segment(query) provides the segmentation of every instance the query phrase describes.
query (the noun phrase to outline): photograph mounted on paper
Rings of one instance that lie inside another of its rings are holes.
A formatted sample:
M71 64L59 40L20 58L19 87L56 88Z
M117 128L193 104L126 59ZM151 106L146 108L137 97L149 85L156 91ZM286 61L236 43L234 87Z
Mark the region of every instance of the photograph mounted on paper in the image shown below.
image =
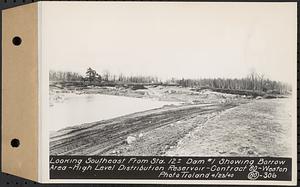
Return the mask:
M46 74L43 79L47 96L43 96L43 106L46 112L42 128L50 134L42 138L49 148L50 165L66 163L67 158L78 165L96 162L105 165L104 159L110 159L119 165L134 164L140 172L143 158L150 158L143 164L159 164L153 158L162 159L165 175L159 170L160 179L179 179L165 177L173 171L167 164L171 163L170 159L183 159L184 164L198 166L214 161L209 159L203 162L195 158L207 157L216 159L221 167L239 158L249 161L241 164L250 175L246 175L247 180L252 179L277 181L276 177L285 174L290 181L296 157L296 66L296 4L292 3L184 3L92 2L49 2L41 4L41 40L42 67ZM280 166L277 159L288 159L288 168L282 166L282 170L271 170ZM259 174L250 167L271 166L271 169L266 169ZM210 180L230 180L229 173L227 178L211 178L215 176L211 168ZM82 173L83 179L91 177ZM108 174L104 179L114 178ZM139 158L134 162L133 157ZM82 162L81 157L87 159ZM236 171L232 169L225 172Z

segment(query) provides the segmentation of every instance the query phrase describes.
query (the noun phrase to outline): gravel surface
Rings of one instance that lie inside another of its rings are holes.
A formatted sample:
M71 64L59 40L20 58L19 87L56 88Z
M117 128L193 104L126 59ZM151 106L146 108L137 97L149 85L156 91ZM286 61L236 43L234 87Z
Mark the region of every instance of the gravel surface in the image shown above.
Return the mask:
M267 100L256 100L250 103L239 106L225 111L195 128L195 129L179 141L176 147L168 151L165 155L175 155L186 156L190 155L197 156L291 156L291 127L292 123L291 110L291 99L271 99Z

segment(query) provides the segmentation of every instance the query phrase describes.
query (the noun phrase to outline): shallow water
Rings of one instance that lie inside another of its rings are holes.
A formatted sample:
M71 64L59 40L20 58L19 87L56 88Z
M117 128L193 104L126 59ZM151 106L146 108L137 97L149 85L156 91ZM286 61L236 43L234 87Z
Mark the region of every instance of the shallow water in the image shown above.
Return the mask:
M91 94L87 95L82 95L66 94L63 102L55 103L49 107L49 127L51 131L58 130L70 126L79 125L85 123L93 122L102 120L109 119L120 116L133 113L162 107L163 106L172 104L177 105L181 103L175 102L158 101L152 99L134 98L121 96L101 95L100 94L94 95Z

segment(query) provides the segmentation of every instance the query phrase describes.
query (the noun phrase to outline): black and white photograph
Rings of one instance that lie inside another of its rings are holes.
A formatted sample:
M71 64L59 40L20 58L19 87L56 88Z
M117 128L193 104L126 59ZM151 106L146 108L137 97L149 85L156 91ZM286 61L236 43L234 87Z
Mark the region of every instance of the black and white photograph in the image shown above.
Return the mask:
M44 2L39 4L39 40L40 84L41 148L41 161L46 161L41 166L43 180L53 182L75 182L162 184L274 184L280 185L295 184L296 178L297 107L296 103L297 87L297 13L295 3L201 2Z
M177 7L176 3L168 5L168 10L151 5L146 9L138 9L138 6L129 6L126 10L118 4L113 5L106 9L104 4L103 11L97 11L96 6L81 5L88 9L74 22L68 21L77 15L75 10L79 5L70 6L69 14L55 21L59 29L49 31L44 37L48 44L47 60L49 65L49 105L50 155L93 155L140 156L291 156L292 150L292 121L294 74L296 61L292 45L296 40L294 30L286 28L294 19L293 14L287 14L285 5L277 6L253 6L249 4L238 6L220 6L200 4L183 4ZM60 13L63 8L54 6L56 12ZM74 40L75 35L84 35ZM61 45L56 46L57 39Z
M68 15L56 19L50 19L44 27L50 30L42 37L47 44L45 57L49 67L49 109L50 155L165 156L225 156L274 157L291 156L293 145L292 139L293 123L292 117L293 107L293 96L296 62L294 41L296 41L292 24L295 20L293 12L286 12L288 6L271 6L263 3L258 6L241 4L234 6L222 5L218 6L202 3L190 4L172 3L159 6L149 4L146 9L130 4L125 8L119 4L93 4L81 4L81 14L77 12L79 4L75 3L70 6L50 6L45 11L45 15L54 11L58 14L68 9ZM51 28L53 20L59 29Z
M297 2L235 2L125 1L40 1L6 9L2 13L2 74L2 161L2 172L41 183L142 184L220 185L297 185L297 179Z

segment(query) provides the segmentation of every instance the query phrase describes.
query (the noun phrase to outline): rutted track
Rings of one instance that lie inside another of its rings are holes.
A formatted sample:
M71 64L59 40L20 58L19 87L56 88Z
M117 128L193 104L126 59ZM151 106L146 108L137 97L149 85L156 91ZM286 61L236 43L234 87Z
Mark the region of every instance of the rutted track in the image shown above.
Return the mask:
M50 138L50 155L98 155L105 154L105 152L121 144L126 140L127 136L133 133L137 133L140 131L156 129L174 122L192 118L192 117L196 116L225 110L237 106L234 104L204 104L200 105L188 105L167 107L145 111L124 116L108 120L101 121L63 129L52 134Z

